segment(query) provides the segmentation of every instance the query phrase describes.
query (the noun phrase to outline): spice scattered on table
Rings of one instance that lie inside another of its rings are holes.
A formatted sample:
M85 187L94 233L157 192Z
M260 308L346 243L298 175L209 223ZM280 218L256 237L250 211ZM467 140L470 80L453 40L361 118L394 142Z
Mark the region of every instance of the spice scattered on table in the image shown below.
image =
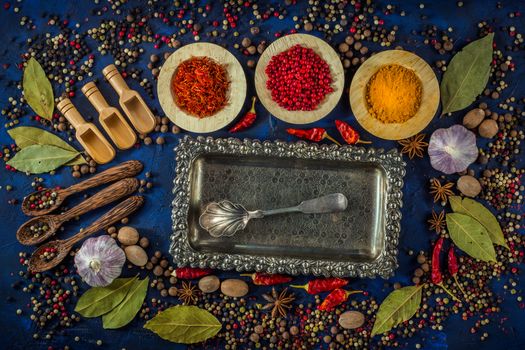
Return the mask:
M290 282L294 279L290 276L279 274L273 274L258 272L251 274L243 274L240 276L250 276L252 280L255 285L262 285L267 286L286 283Z
M318 142L324 139L327 139L340 146L339 142L329 135L325 129L320 127L317 127L309 129L298 129L290 128L286 129L287 133L295 136L299 138L311 141Z
M261 296L267 301L267 304L262 307L262 311L263 310L271 309L271 314L273 318L278 317L276 316L286 317L287 313L292 307L291 303L295 300L294 294L288 293L287 287L280 292L277 292L273 286L271 293L266 293Z
M358 143L363 144L369 144L372 142L368 141L364 141L360 139L360 136L358 132L347 123L341 120L336 120L335 123L338 130L341 135L347 144L353 145Z
M424 141L426 134L418 134L413 136L406 139L400 140L397 142L402 146L401 153L407 154L410 159L412 159L415 157L422 158L424 155L424 151L428 144L428 143Z
M255 122L256 118L256 113L255 108L256 96L252 97L252 104L250 110L242 117L240 121L235 124L229 131L232 133L238 132L248 128Z
M333 92L332 83L332 78L328 64L312 49L304 47L300 45L294 45L293 47L272 57L265 70L268 79L266 85L267 89L270 90L272 98L279 106L289 111L311 111L317 109L320 103L322 103L327 95Z
M346 279L335 277L331 277L327 278L321 278L310 280L307 284L303 285L290 285L290 287L303 289L309 294L314 294L312 295L318 294L324 292L331 291L345 286L349 283Z
M372 75L366 86L365 97L369 113L375 118L380 121L387 124L392 123L403 123L415 116L419 109L422 97L422 83L414 71L400 65L394 64L382 67Z
M331 311L337 306L343 303L347 300L349 296L355 294L362 293L362 291L349 291L339 288L338 288L329 293L328 295L318 307L319 310L326 311Z
M226 68L214 60L208 57L193 57L179 64L173 76L171 84L172 92L176 105L184 111L195 117L202 118L212 116L224 108L228 102L229 88L230 84Z

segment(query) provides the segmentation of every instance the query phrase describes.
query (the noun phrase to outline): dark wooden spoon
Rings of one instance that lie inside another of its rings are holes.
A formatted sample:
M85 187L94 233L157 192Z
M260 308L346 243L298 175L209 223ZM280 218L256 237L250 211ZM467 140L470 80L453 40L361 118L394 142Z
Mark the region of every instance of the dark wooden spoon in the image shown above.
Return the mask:
M133 196L120 203L90 225L86 229L82 230L70 238L63 240L55 240L45 243L33 252L29 261L28 270L31 272L40 272L48 270L60 264L70 251L74 244L95 233L119 221L128 216L140 208L144 201L143 196ZM55 255L48 260L43 257L45 252L50 252Z
M28 245L35 245L44 241L56 233L63 223L97 208L99 208L124 197L136 191L139 186L139 181L135 178L127 178L113 184L95 194L76 206L61 214L53 215L45 215L33 218L21 225L17 232L16 237L21 244ZM36 236L31 230L31 226L40 226L48 227L45 231Z
M66 198L71 195L95 187L118 180L129 177L133 177L142 171L143 167L142 163L135 160L124 162L114 167L108 169L98 174L93 176L86 180L78 183L67 188L55 190L46 188L24 197L22 204L22 211L29 216L38 216L50 213L59 207ZM45 192L56 192L56 196L53 200L53 204L46 208L31 208L29 198L32 196L36 196Z

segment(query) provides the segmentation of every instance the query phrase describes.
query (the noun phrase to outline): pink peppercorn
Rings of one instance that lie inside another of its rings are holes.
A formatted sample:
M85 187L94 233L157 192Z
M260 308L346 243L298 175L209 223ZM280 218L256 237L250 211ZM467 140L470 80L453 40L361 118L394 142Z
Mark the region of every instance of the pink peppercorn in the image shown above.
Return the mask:
M272 98L281 107L290 111L308 111L315 110L319 104L323 101L326 95L334 91L331 86L332 80L329 66L313 49L295 45L289 49L272 57L265 71L268 77L267 83L267 87L271 92Z

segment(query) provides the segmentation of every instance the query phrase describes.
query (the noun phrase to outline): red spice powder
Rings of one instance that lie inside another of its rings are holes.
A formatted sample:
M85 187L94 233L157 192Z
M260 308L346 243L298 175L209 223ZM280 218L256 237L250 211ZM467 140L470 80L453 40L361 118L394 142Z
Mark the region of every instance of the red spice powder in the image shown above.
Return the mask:
M271 92L272 99L280 106L285 109L291 111L309 111L317 109L318 105L324 100L326 95L334 91L331 86L332 80L329 65L312 49L303 47L300 45L295 45L289 49L272 57L265 70L268 77L266 85Z
M226 104L228 99L227 97L230 83L228 79L226 69L220 64L208 57L193 57L182 62L178 67L172 78L171 85L173 98L177 106L184 111L191 115L201 118L212 116L222 109Z

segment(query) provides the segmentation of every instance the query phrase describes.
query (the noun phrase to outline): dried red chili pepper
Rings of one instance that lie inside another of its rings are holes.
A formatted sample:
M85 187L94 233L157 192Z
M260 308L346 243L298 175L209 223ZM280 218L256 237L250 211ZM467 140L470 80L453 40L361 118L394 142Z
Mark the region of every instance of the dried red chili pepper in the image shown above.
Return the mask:
M181 268L177 268L172 272L172 276L173 276L180 279L194 279L209 275L213 273L213 269L208 269L187 267L183 267Z
M252 102L251 109L242 117L240 121L233 126L229 131L229 132L234 133L245 129L249 127L253 124L256 119L256 113L255 108L256 96L252 97Z
M349 291L339 288L334 290L324 299L322 303L317 306L318 310L329 311L333 309L337 306L348 300L348 297L353 294L363 293L360 291Z
M466 299L466 294L463 288L459 282L457 278L457 274L459 270L459 268L453 245L451 245L448 252L448 258L447 260L448 270L450 274L453 278L455 282L456 285L461 292L464 296Z
M452 294L443 284L443 277L440 266L440 255L444 242L444 238L440 237L434 246L432 255L432 259L431 278L432 283L439 286L456 301L461 301L457 297Z
M342 287L348 284L348 280L340 278L334 277L328 278L322 278L311 280L307 284L303 285L290 285L290 287L297 288L305 289L308 294L314 294L312 295L318 294L322 292L331 291Z
M267 286L279 284L286 283L290 282L293 278L289 276L280 274L274 274L262 273L258 272L251 274L241 274L241 276L247 276L251 277L254 284L257 285L262 285Z
M338 130L345 141L346 143L351 145L359 143L366 144L371 144L371 141L364 141L360 139L360 136L358 132L354 129L347 123L343 121L339 120L336 120L335 123Z
M318 142L326 138L331 141L340 146L340 143L329 135L324 128L318 127L308 129L296 129L290 128L286 129L287 133L294 136L311 141Z

